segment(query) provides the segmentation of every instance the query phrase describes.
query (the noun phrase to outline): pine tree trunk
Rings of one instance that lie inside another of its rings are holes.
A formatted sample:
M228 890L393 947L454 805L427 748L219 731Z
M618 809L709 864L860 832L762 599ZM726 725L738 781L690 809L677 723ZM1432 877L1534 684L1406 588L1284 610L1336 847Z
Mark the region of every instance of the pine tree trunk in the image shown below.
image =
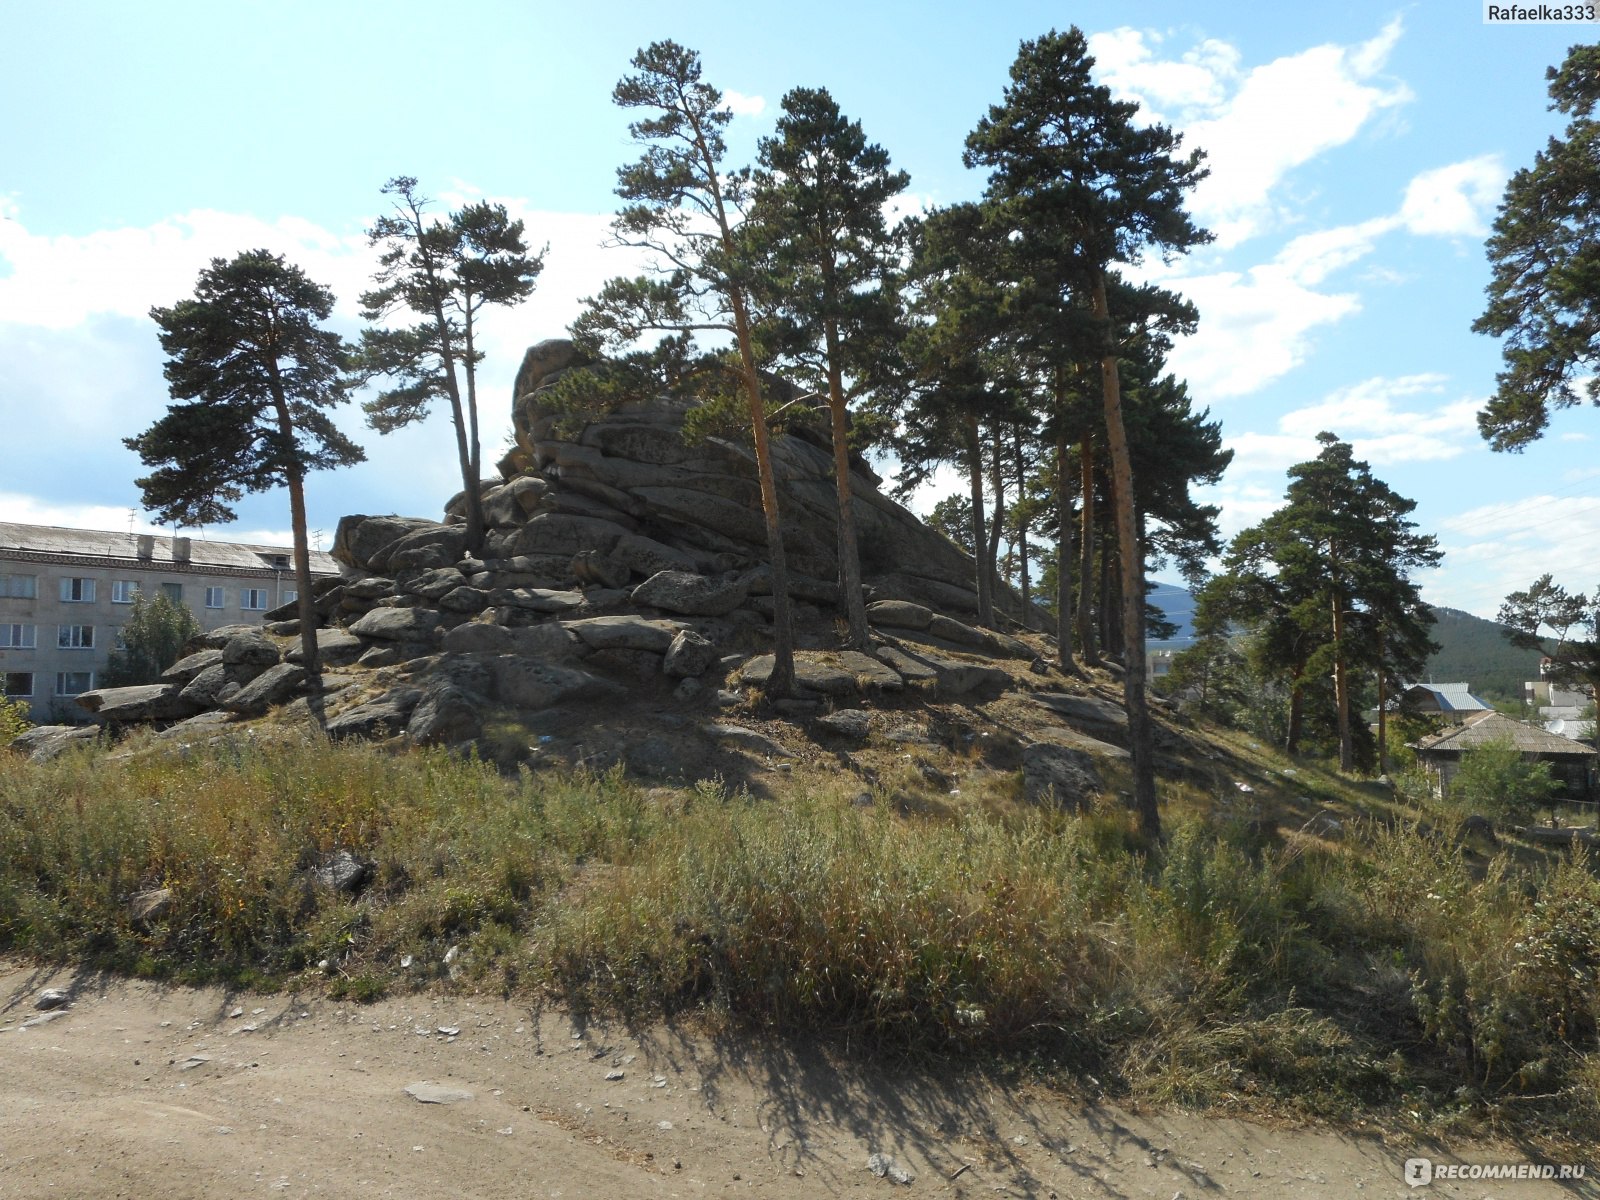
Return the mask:
M972 533L978 608L978 620L981 625L992 628L994 624L993 604L984 556L986 541L983 495L983 456L977 415L973 414L967 416L969 478L972 506Z
M1298 756L1303 720L1303 683L1301 672L1298 668L1290 683L1290 697L1285 742L1285 753L1290 757Z
M1028 537L1028 523L1025 517L1019 516L1016 525L1020 587L1022 603L1022 625L1025 630L1033 629L1030 570L1030 553ZM1013 441L1016 463L1019 502L1023 499L1026 477L1023 443L1020 431L1014 431Z
M1378 771L1381 776L1388 776L1385 652L1384 626L1380 622L1377 629L1377 685L1378 715Z
M303 486L303 468L291 450L285 454L285 481L290 500L292 536L297 592L297 611L304 667L309 690L313 698L313 712L319 711L315 699L321 693L321 672L317 641L317 623L312 594L312 578L310 566L308 525ZM269 387L273 400L279 436L284 446L292 448L295 444L295 433L283 383L275 360L269 360Z
M1354 770L1353 741L1350 718L1347 676L1343 638L1344 623L1343 600L1341 593L1335 589L1332 595L1332 626L1333 634L1335 698L1339 744L1340 771L1348 773Z
M1114 503L1121 570L1122 629L1124 645L1124 696L1133 773L1134 805L1146 837L1157 840L1162 835L1155 785L1153 728L1146 701L1146 670L1143 631L1143 557L1137 534L1134 484L1126 431L1122 419L1119 369L1115 351L1109 348L1100 360L1108 445L1111 455L1115 497ZM1093 309L1109 340L1111 333L1104 272L1096 272L1093 282Z
M1063 672L1076 673L1077 669L1072 650L1072 533L1069 464L1065 431L1058 431L1056 442L1056 512L1058 533L1057 546L1057 620L1058 666Z
M1103 667L1093 620L1093 595L1090 584L1093 577L1096 524L1093 445L1091 434L1085 433L1080 447L1081 508L1080 556L1076 618L1079 648L1086 666Z
M787 576L787 566L776 485L759 374L754 358L748 316L743 295L732 288L731 303L733 310L744 385L753 435L772 575L774 611L773 617L774 663L765 691L770 698L787 698L794 691L794 639Z
M829 404L831 420L836 491L839 513L837 536L838 583L848 622L848 645L851 649L865 650L869 634L861 583L860 562L850 476L848 412L843 388L837 327L836 322L829 318L824 324L828 363Z
M986 564L989 575L991 594L997 612L1005 612L1005 592L998 567L998 552L1003 530L1004 502L1003 456L1002 435L997 426L991 434L991 462L994 496L994 504L990 525L986 556Z
M481 447L477 401L473 324L469 313L466 319L464 331L466 350L464 365L467 381L465 402L467 422L466 440L468 455L464 473L468 479L465 496L467 533L467 551L474 555L481 555L486 538L487 526L481 495Z

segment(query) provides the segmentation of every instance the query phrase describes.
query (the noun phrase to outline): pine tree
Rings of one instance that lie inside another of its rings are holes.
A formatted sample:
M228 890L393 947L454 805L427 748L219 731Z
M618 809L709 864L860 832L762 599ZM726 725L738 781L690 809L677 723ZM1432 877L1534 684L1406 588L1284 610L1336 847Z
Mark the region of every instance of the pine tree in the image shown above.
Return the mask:
M1092 82L1092 63L1083 34L1075 28L1022 44L1001 104L993 107L967 140L965 161L991 170L985 198L1006 208L1022 254L1059 265L1055 273L1087 307L1097 327L1102 398L1115 499L1122 582L1122 630L1126 657L1124 683L1134 775L1134 803L1146 834L1157 837L1160 827L1155 791L1153 735L1145 695L1143 569L1136 519L1137 501L1122 407L1117 336L1127 319L1111 307L1113 263L1135 261L1145 253L1177 254L1210 239L1191 222L1183 206L1184 193L1204 177L1198 153L1179 159L1180 138L1164 126L1136 126L1137 104L1113 100L1108 89Z
M1434 619L1412 576L1415 571L1436 565L1442 556L1432 535L1419 534L1409 516L1416 506L1373 475L1368 464L1355 459L1350 446L1327 432L1317 435L1322 449L1316 458L1291 467L1284 505L1263 522L1237 535L1224 561L1225 574L1208 586L1205 606L1225 618L1247 622L1257 628L1256 651L1261 668L1286 680L1291 697L1285 748L1298 752L1303 708L1310 683L1329 674L1333 678L1332 704L1341 770L1355 769L1350 678L1354 669L1372 669L1387 681L1399 671L1418 669L1435 647L1427 635Z
M1600 252L1600 132L1593 110L1600 100L1600 45L1573 46L1561 68L1546 71L1553 108L1571 116L1564 139L1552 138L1531 167L1520 170L1509 181L1486 249L1493 272L1485 311L1472 330L1506 339L1496 392L1478 418L1479 430L1495 450L1519 451L1544 434L1552 411L1577 405L1579 382L1590 400L1600 405Z
M543 265L543 253L529 254L522 221L512 221L505 206L482 202L465 206L442 221L426 215L428 200L419 194L414 177L395 177L384 186L383 193L397 198L392 212L380 218L368 232L370 243L383 248L375 288L361 296L364 319L373 323L405 311L419 318L415 324L398 328L369 328L363 332L358 362L362 379L389 374L401 382L364 404L370 425L384 434L426 418L435 399L446 399L450 406L463 487L468 552L481 552L486 530L481 498L481 451L476 371L484 356L477 343L479 317L487 305L517 305L531 294Z
M335 427L327 411L346 400L348 355L343 339L320 325L332 315L334 296L280 256L256 249L228 261L217 258L200 274L194 296L168 308L152 308L163 349L170 357L163 370L175 402L165 416L140 435L124 440L154 472L138 481L144 504L162 523L193 527L235 520L231 503L245 494L286 486L290 502L299 620L305 668L313 681L320 679L303 480L307 472L363 462L365 453Z
M732 116L718 89L703 81L699 54L668 40L641 49L631 61L636 72L618 82L612 96L618 106L645 114L628 126L633 139L645 148L639 160L618 170L617 194L628 203L612 223L616 243L652 254L659 268L658 275L608 281L573 326L575 340L595 350L626 351L652 332L668 334L657 356L643 355L640 362L687 361L695 334L710 332L733 339L733 360L726 367L743 399L753 440L773 583L774 666L765 690L773 697L787 696L794 688L794 640L785 551L762 379L755 350L755 317L751 302L751 253L741 236L749 195L749 172L725 169L725 129ZM700 359L713 365L724 360L715 354Z
M868 637L850 482L850 402L854 394L868 387L898 333L896 305L887 281L898 264L898 246L887 224L884 207L909 184L907 174L890 170L888 152L866 140L859 122L848 121L825 89L797 88L785 95L775 135L760 141L751 217L744 230L761 269L750 282L766 294L775 327L771 336L777 357L820 385L829 407L840 522L838 529L839 587L849 623L849 646L863 650Z

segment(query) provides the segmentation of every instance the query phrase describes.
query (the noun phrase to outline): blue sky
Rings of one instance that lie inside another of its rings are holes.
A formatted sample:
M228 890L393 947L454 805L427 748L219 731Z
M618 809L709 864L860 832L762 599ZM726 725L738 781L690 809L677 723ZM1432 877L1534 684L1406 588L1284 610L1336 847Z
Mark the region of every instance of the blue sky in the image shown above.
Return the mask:
M509 385L526 345L562 333L584 297L634 264L603 246L616 168L635 154L609 92L637 47L667 36L702 52L706 75L736 106L731 159L746 161L789 87L824 85L907 172L919 205L974 199L984 180L960 164L962 139L1001 92L1020 41L1075 22L1089 34L1103 80L1209 152L1212 175L1192 201L1217 243L1157 274L1200 306L1201 330L1175 351L1172 366L1221 423L1236 464L1214 494L1228 535L1268 514L1282 497L1286 466L1314 455L1318 430L1336 431L1398 491L1418 501L1417 520L1447 551L1444 566L1423 581L1429 600L1491 616L1503 596L1548 570L1573 588L1590 589L1600 546L1600 413L1569 410L1522 456L1490 453L1473 419L1493 385L1498 346L1470 332L1489 273L1481 246L1507 177L1563 126L1547 108L1543 71L1590 34L1585 26L1484 26L1481 5L1463 0L1416 5L1102 4L778 4L480 3L461 11L410 2L22 3L8 7L0 173L0 520L148 529L133 480L142 469L120 442L160 417L168 401L150 306L182 299L209 258L266 245L339 294L338 327L357 332L356 298L373 269L363 231L384 208L383 180L409 173L445 205L482 195L507 204L550 251L535 298L490 322L484 372L485 458L497 458L508 427ZM445 416L381 439L351 410L344 423L368 451L367 465L312 480L312 523L329 535L342 513L435 514L458 486ZM238 524L206 531L222 539L286 540L287 504L280 493L246 500Z

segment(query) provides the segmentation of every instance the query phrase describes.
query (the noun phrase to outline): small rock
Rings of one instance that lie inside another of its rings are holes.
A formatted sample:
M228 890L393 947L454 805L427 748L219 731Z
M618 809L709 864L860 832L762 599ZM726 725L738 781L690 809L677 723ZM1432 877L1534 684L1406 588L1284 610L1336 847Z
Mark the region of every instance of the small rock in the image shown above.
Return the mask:
M404 1092L420 1103L446 1105L475 1099L474 1093L464 1089L446 1087L436 1083L421 1081L405 1086Z
M867 1163L868 1169L879 1178L887 1177L896 1183L909 1186L915 1179L913 1174L900 1166L889 1156L879 1153L870 1154Z
M62 1008L70 1004L70 995L66 990L57 988L48 988L40 991L37 995L33 1006L36 1010L45 1011Z
M606 1081L622 1081L625 1077L625 1072L619 1069L615 1069L607 1073L605 1077Z

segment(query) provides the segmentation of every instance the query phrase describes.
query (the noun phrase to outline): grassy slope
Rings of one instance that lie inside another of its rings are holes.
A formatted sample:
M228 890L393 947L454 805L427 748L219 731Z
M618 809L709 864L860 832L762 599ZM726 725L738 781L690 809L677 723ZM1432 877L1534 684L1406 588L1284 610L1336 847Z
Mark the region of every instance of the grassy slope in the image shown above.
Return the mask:
M910 769L883 777L867 807L835 768L798 768L781 799L757 799L709 787L642 790L619 777L505 776L443 755L242 740L203 750L74 755L46 765L0 760L0 950L41 958L72 957L139 974L269 985L325 972L335 993L360 998L437 982L543 992L570 1004L648 1015L692 1009L735 1022L836 1035L885 1051L1023 1055L1040 1067L1152 1099L1331 1117L1408 1112L1427 1125L1507 1131L1551 1145L1590 1137L1599 1119L1600 885L1589 865L1525 848L1487 858L1415 823L1417 814L1387 790L1284 761L1243 737L1210 732L1173 751L1164 792L1171 838L1152 850L1114 801L1077 815L1022 806L1017 773L988 770L973 750L941 751L943 776ZM340 848L377 863L375 883L357 900L313 886L306 871ZM169 910L143 927L129 916L130 893L169 887Z

